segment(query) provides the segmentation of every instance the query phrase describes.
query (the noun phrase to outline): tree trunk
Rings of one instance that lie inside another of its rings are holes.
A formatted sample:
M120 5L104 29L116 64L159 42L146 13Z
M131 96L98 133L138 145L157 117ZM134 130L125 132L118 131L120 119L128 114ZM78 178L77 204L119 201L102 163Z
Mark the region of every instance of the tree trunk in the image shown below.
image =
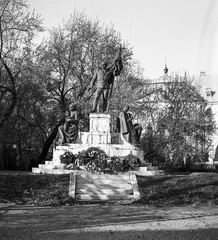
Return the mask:
M53 130L50 135L45 142L41 153L38 159L38 164L40 164L44 162L50 148L56 136L58 131L58 127L64 122L64 119L62 119L56 126Z
M3 150L3 146L0 142L0 170L4 170L5 168L4 159Z

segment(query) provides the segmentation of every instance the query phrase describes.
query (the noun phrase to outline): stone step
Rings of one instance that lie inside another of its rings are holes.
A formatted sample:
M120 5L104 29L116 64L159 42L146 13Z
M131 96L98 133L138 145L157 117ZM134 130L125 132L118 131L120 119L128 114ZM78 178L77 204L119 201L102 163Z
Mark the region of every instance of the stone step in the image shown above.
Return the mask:
M101 195L101 194L105 195L122 194L128 195L132 195L133 193L132 187L129 189L93 189L95 188L89 189L86 188L76 189L76 194L92 194Z
M104 194L78 194L80 195L76 195L76 199L81 200L87 201L100 200L106 201L117 200L124 200L133 199L133 195L119 194L112 194L108 195Z
M111 185L122 184L126 184L126 183L130 184L130 179L126 180L127 179L102 179L100 178L97 183L98 185L105 184L103 185L107 184ZM88 179L90 178L86 179L82 178L83 179L77 180L82 184L86 184L84 183L91 184L96 183L95 179Z
M121 179L116 178L112 179L114 178L99 178L97 183L100 184L122 184L126 183L130 184L130 180L129 178L125 179L127 178L119 178ZM94 178L77 178L80 183L96 183L96 179Z
M73 171L73 170L52 168L53 169L45 168L32 168L32 172L38 174L68 174ZM144 171L146 172L138 171L131 171L137 175L150 176L152 176L165 175L165 171L163 170L160 170L156 171ZM102 175L97 175L100 176Z
M82 188L91 189L109 189L107 188L114 189L130 189L132 186L130 184L126 183L121 183L105 184L100 184L96 182L92 184L88 183L82 183L78 181L77 185L75 186L79 189L84 189Z
M113 181L118 180L128 181L129 179L129 174L127 175L128 174L123 175L125 174L118 175L104 174L96 174L98 173L91 174L88 172L85 174L83 173L77 176L77 179L94 180L115 180Z
M45 165L53 165L53 161L45 161Z
M32 168L32 172L34 173L43 174L68 174L74 170L71 170L65 169L66 165L61 163L55 164L51 162L53 161L46 161L45 164L40 164L39 163L38 168ZM111 180L116 181L118 178L120 182L122 178L124 182L125 181L129 181L129 176L127 173L115 175L100 173L95 173L91 174L90 172L85 171L80 175L78 175L79 178L83 178L88 180L90 181L93 179ZM136 171L131 171L134 173L138 175L151 176L164 175L166 171L162 170L158 170L158 168L156 167L148 166L146 167L141 167Z
M81 201L95 201L99 200L104 201L115 201L120 200L137 199L140 195L138 188L137 180L135 174L131 172L125 175L119 175L97 174L89 174L91 173L84 174L79 171L75 171L71 173L70 178L69 191L69 195L74 198Z
M40 172L42 171L38 168L32 168L32 172L38 174L42 173Z
M39 164L38 167L40 169L46 169L44 170L48 169L52 169L55 167L52 165Z
M67 165L60 163L58 164L40 164L39 163L38 168L42 169L46 169L44 170L49 169L65 169L65 166Z
M70 170L62 169L48 169L36 168L32 168L32 172L34 173L41 174L69 174L70 172Z

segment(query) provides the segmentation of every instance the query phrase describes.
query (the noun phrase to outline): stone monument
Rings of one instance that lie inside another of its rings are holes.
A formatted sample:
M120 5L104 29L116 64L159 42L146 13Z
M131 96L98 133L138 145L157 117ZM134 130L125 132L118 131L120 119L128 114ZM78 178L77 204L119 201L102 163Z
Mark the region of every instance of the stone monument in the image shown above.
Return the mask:
M65 145L60 145L56 146L53 150L53 157L52 161L46 161L45 164L39 164L39 167L33 169L33 172L38 173L42 172L53 173L64 173L70 170L64 170L65 165L61 163L61 157L65 152L69 151L75 154L81 151L86 150L91 147L97 147L105 151L106 154L111 157L114 156L127 156L128 154L132 154L138 158L143 161L144 155L143 151L138 147L134 145L127 142L123 137L121 133L117 132L110 132L110 118L111 118L110 114L100 113L90 113L89 130L89 132L78 132L78 135L76 143L69 143Z
M71 170L64 169L65 165L61 163L61 156L66 152L72 152L74 155L81 151L86 150L91 147L97 147L104 151L109 157L116 156L120 157L125 156L131 154L137 157L142 161L144 160L144 155L143 151L139 147L138 142L128 140L125 131L121 132L111 132L110 125L111 117L108 112L109 108L109 100L111 96L112 92L114 78L119 75L122 69L121 49L120 47L118 55L113 64L109 65L104 63L102 68L97 70L92 79L91 84L91 88L97 81L97 88L92 110L89 117L89 132L82 132L78 131L77 138L75 142L56 146L53 150L53 157L52 161L46 161L45 164L39 164L39 168L33 169L33 172L40 173L40 172L45 173L64 173ZM103 107L101 113L97 112L97 106L100 96L104 97L103 98ZM132 140L134 136L133 132L136 132L136 128L134 126L129 128L128 136L132 136Z

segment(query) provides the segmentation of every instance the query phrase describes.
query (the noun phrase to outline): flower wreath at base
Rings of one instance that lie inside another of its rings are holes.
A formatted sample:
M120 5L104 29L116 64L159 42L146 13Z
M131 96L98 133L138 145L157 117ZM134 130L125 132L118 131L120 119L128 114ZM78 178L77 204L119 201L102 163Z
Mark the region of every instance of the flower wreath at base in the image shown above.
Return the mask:
M139 158L131 154L127 155L128 156L120 157L116 156L110 157L102 150L98 148L94 147L91 147L86 150L81 151L77 154L73 154L72 152L68 151L63 154L60 158L62 163L66 164L66 168L70 170L84 170L94 172L100 172L113 174L126 172L132 170L134 170L139 166L140 162Z

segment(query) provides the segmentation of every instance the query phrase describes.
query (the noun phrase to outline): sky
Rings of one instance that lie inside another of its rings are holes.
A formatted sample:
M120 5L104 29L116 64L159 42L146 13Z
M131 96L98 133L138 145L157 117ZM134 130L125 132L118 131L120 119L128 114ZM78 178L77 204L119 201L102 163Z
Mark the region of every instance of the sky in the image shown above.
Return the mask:
M84 12L88 18L99 21L107 26L111 26L121 34L121 38L133 49L133 58L138 61L144 70L144 76L150 78L158 78L163 75L163 70L166 63L170 73L178 73L182 75L187 72L191 75L198 76L202 71L209 75L218 75L218 0L26 0L32 10L35 9L35 13L39 14L43 20L43 25L47 29L61 25L63 19L68 19L75 10L79 12Z

